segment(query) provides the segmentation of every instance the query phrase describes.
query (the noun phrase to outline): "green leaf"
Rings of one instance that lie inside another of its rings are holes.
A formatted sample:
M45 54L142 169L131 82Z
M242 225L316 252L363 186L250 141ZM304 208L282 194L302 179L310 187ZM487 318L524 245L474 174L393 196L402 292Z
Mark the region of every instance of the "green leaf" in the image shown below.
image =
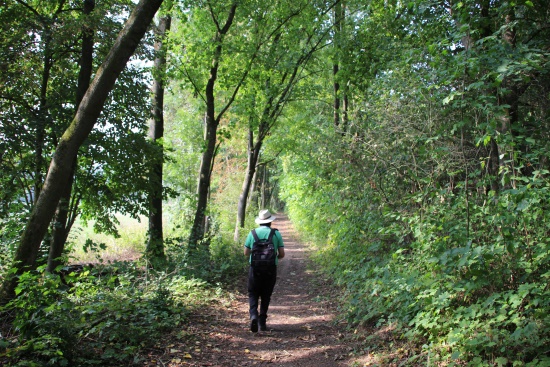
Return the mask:
M495 363L496 362L498 366L504 366L508 363L508 359L503 357L499 357L495 359Z

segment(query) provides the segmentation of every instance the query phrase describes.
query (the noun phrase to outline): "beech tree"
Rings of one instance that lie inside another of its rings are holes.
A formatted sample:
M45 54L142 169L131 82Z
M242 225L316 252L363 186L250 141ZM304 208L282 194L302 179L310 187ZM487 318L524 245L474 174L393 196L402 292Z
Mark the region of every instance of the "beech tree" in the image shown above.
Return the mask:
M36 201L16 251L13 265L16 270L15 275L5 280L2 289L2 302L12 298L17 282L17 275L34 267L40 244L55 213L56 208L61 196L61 192L57 187L64 187L70 178L71 166L80 147L92 129L102 109L103 105L117 78L135 50L161 4L163 0L141 0L130 15L124 27L88 89L81 102L72 123L60 139L54 154L42 189Z

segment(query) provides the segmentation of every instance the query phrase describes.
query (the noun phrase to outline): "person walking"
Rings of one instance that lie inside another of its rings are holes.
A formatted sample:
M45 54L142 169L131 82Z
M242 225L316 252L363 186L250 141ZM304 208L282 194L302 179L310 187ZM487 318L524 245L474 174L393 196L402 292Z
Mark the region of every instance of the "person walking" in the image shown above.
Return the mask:
M283 240L279 230L271 228L271 224L277 218L265 209L260 211L258 216L255 220L259 227L251 231L248 235L245 242L244 254L249 257L248 292L249 297L250 329L253 332L257 332L259 327L262 332L267 330L266 322L267 318L267 313L277 277L277 268L278 260L285 256ZM260 309L258 314L258 304L261 299ZM260 247L263 252L259 254ZM269 259L273 256L273 260Z

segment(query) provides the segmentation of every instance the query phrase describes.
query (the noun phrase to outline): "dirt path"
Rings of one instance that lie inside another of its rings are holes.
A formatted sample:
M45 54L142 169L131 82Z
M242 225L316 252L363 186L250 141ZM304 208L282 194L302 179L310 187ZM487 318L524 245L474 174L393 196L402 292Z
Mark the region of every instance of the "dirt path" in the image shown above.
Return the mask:
M188 329L181 332L181 343L175 342L167 347L164 355L156 360L149 361L150 365L179 366L285 366L302 367L311 366L320 367L351 366L350 353L353 349L345 337L344 325L334 323L337 311L336 306L337 297L330 295L319 276L309 269L307 255L307 248L297 241L295 232L288 218L280 216L273 226L279 229L284 239L286 257L279 262L278 279L271 302L268 321L268 331L255 333L249 332L248 309L245 279L239 280L242 284L242 290L234 300L205 311L204 315L195 315Z

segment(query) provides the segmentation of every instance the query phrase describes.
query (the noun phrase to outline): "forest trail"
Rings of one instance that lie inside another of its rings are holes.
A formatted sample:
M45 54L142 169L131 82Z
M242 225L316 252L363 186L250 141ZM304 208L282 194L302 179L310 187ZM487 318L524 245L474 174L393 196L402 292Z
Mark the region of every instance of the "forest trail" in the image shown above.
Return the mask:
M252 333L249 329L248 308L248 300L246 292L246 276L238 280L240 291L233 300L215 304L201 315L192 315L188 326L180 334L181 342L175 341L165 347L163 355L149 361L148 366L158 365L169 366L258 366L329 367L358 365L353 363L350 356L353 349L350 338L346 337L345 324L334 323L337 313L337 295L331 294L324 281L308 264L308 248L297 240L297 236L291 223L285 215L279 214L272 227L279 229L283 237L286 257L279 262L278 278L270 307L267 332Z

